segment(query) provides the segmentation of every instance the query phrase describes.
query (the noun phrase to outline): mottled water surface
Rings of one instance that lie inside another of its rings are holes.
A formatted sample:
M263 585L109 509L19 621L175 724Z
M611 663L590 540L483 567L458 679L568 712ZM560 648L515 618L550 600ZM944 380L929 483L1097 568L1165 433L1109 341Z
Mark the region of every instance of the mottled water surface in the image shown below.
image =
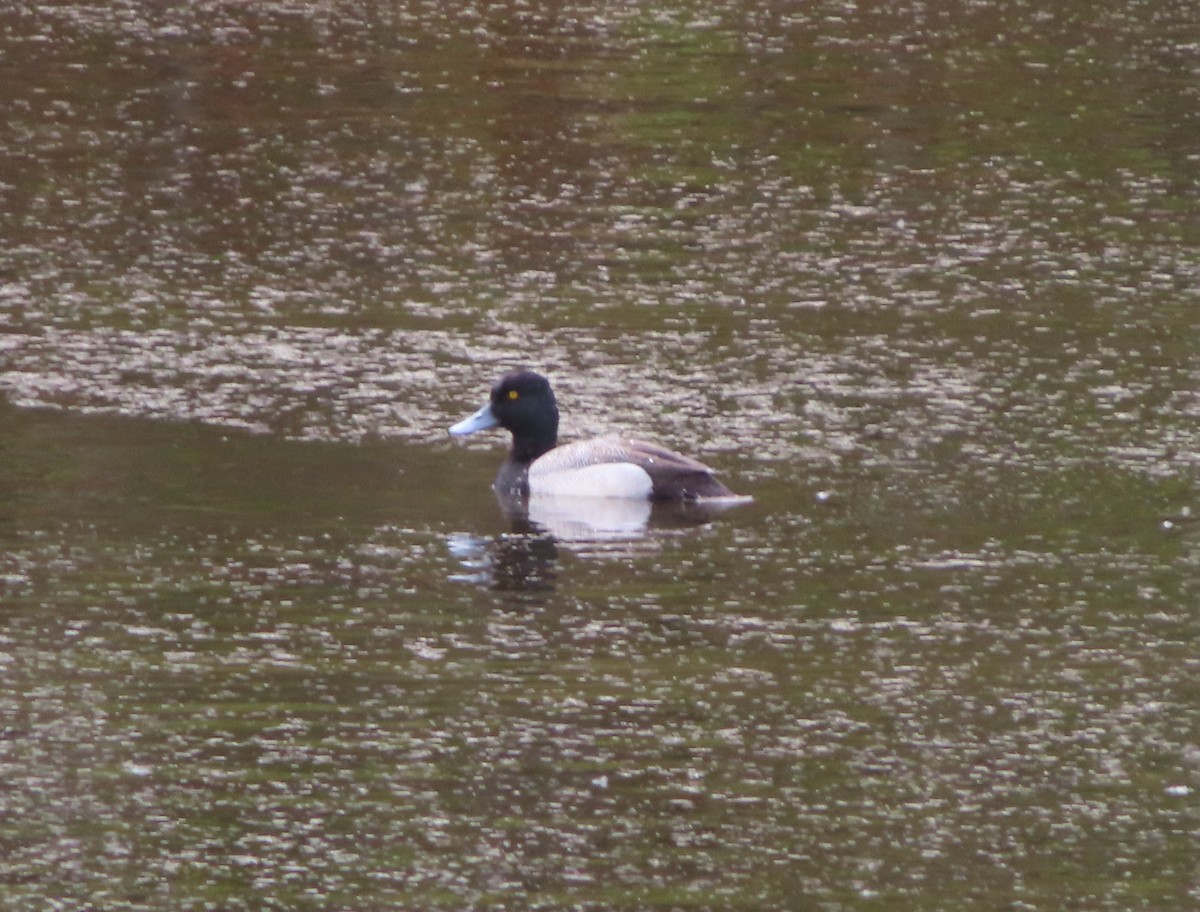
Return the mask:
M0 909L211 910L1194 910L1200 902L1200 663L1200 17L1193 2L810 3L50 2L4 4L0 25ZM489 491L505 442L499 434L451 442L444 428L474 409L498 373L523 362L553 377L569 437L619 429L699 456L755 503L716 515L671 508L511 513Z

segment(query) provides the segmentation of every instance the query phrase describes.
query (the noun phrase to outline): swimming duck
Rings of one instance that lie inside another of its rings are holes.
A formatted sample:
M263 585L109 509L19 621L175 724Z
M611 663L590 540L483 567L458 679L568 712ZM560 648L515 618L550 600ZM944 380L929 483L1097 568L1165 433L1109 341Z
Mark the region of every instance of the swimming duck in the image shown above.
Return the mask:
M512 451L496 477L493 488L505 494L635 498L658 500L750 500L733 493L715 477L711 469L700 462L650 443L611 435L557 446L559 413L549 380L532 370L520 369L505 373L493 387L488 401L474 414L449 428L450 435L460 436L500 426L512 432Z

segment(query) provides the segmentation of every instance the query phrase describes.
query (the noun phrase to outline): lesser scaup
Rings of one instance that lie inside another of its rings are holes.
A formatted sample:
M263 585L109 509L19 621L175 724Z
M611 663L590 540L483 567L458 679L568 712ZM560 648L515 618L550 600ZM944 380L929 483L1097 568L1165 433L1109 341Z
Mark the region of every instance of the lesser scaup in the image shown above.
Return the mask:
M464 435L499 426L512 432L512 449L493 486L503 493L634 498L661 500L750 500L732 492L714 476L713 470L698 461L647 442L608 436L557 446L559 413L549 380L532 370L520 369L505 373L491 390L489 401L471 416L449 428L450 435Z

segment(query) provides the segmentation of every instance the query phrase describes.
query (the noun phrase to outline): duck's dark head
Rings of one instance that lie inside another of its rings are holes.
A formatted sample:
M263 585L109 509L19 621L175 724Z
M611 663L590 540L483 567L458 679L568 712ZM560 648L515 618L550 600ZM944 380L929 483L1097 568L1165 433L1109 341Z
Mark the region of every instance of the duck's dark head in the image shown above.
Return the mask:
M499 426L509 430L513 437L512 458L515 462L528 463L556 446L559 415L554 395L547 379L533 370L519 369L505 373L492 388L488 402L473 415L451 427L448 431L454 435L464 435Z

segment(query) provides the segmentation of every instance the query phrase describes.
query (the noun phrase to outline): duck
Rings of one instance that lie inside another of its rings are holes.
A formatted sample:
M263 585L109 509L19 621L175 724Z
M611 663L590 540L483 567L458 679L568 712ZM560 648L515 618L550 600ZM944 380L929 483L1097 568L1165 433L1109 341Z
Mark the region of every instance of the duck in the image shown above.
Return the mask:
M697 460L649 442L612 435L558 445L559 411L549 379L533 370L520 368L504 373L492 388L487 402L473 414L447 429L455 437L499 427L512 433L510 456L499 470L493 485L498 494L525 497L541 495L601 498L625 498L658 501L711 501L740 502L752 499L735 493L718 480L713 470Z

